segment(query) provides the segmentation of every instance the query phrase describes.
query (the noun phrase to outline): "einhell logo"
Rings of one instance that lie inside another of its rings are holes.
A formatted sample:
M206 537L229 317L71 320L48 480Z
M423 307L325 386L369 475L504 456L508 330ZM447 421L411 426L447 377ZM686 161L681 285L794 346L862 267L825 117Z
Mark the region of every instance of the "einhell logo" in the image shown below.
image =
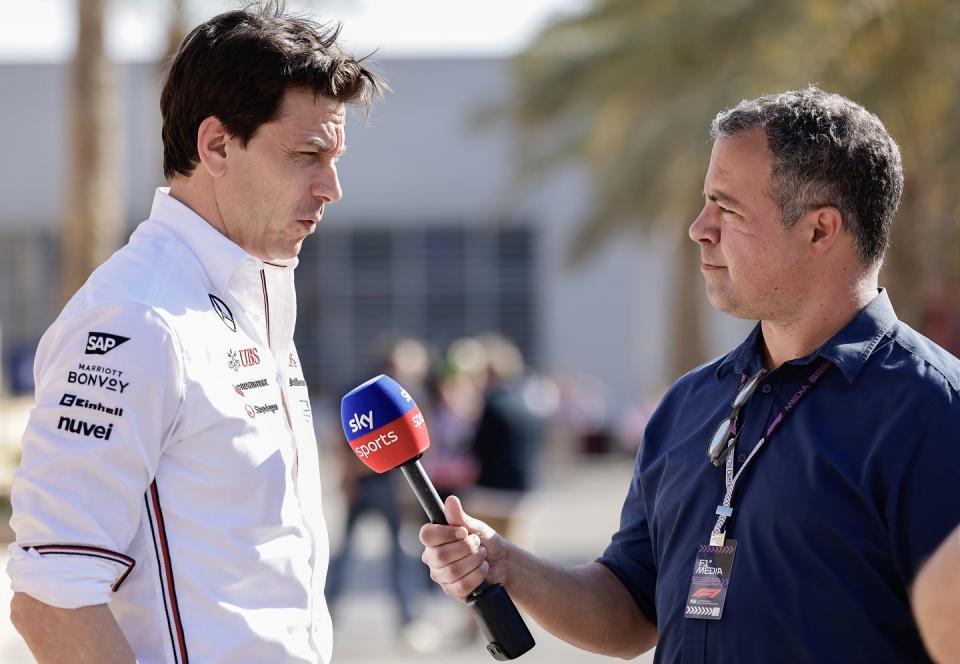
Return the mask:
M59 403L62 406L84 408L102 412L119 417L123 416L123 409L118 407L107 407L100 403L88 400L69 393L64 393Z
M85 350L85 354L89 354L104 355L113 349L129 340L129 338L102 332L89 332Z

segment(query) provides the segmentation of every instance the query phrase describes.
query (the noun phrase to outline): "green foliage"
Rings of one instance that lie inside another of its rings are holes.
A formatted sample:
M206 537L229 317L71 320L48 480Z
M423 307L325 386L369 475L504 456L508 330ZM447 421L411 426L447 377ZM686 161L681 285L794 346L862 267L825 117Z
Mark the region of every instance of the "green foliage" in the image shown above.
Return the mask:
M687 226L701 206L702 181L709 155L708 127L713 115L745 98L814 83L863 103L883 120L902 148L908 185L893 245L900 256L891 262L910 272L919 269L928 277L957 274L957 216L960 194L960 6L952 0L810 0L804 3L790 0L597 0L588 12L547 27L530 48L515 60L518 92L511 110L522 131L528 171L536 175L564 161L582 163L593 181L595 201L572 250L573 258L585 258L619 229Z

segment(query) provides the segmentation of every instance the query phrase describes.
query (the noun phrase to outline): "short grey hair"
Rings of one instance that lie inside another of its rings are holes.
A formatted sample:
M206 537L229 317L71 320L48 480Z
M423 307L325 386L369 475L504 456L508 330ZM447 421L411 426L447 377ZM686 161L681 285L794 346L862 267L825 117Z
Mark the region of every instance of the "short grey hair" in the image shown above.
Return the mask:
M806 89L775 94L744 101L718 114L711 124L710 138L730 137L758 127L764 131L772 157L771 195L779 207L782 225L787 228L796 223L804 213L822 206L833 206L840 211L845 227L852 233L859 258L866 266L880 263L889 244L890 228L901 198L904 183L900 150L877 116L847 98L811 86Z

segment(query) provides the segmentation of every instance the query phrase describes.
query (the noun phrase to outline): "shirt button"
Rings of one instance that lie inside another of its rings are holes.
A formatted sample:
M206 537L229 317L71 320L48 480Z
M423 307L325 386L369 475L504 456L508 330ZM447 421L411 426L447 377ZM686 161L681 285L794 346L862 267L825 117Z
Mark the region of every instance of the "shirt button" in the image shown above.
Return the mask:
M764 394L768 394L772 391L772 387L768 384L764 384L762 387L762 391Z
M742 453L740 453L737 458L738 462L743 463L746 459L746 454Z

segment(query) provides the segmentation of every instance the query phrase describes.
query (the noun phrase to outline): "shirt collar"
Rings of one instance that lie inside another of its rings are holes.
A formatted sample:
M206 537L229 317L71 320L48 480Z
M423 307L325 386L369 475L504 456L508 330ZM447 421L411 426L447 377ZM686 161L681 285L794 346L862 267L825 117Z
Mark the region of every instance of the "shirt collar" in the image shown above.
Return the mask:
M885 289L880 289L876 297L860 311L846 326L810 355L792 360L787 364L798 365L808 364L820 357L830 361L840 370L850 384L854 381L875 348L898 320ZM725 356L715 371L717 378L722 378L731 367L737 374L753 374L761 367L762 359L760 343L762 339L761 326L758 322L743 343Z
M214 288L221 293L226 293L232 275L241 267L257 270L264 269L264 264L293 269L298 265L298 258L275 260L266 263L253 256L221 233L189 207L171 196L168 187L163 187L156 190L149 219L158 223L175 235L196 257L206 272Z

